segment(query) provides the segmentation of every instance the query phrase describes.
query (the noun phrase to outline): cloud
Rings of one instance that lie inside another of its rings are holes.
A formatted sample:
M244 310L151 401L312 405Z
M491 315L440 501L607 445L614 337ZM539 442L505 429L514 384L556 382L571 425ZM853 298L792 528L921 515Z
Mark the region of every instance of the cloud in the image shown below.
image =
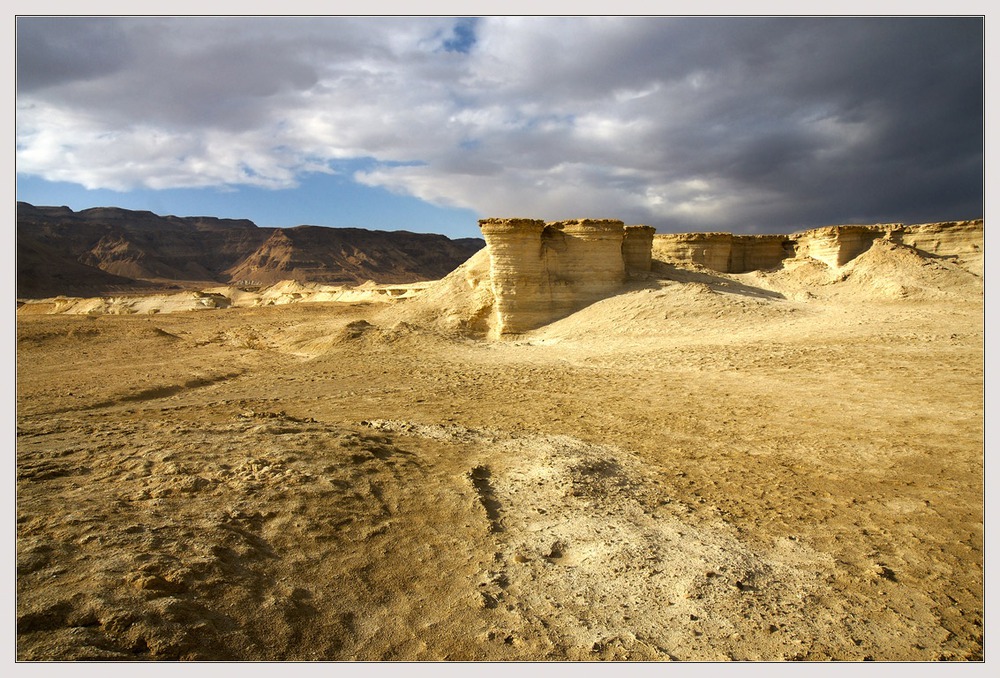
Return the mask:
M671 230L783 230L827 223L963 218L982 216L983 23L977 18L748 18L492 17L476 19L418 18L18 18L17 171L95 188L234 186L292 187L306 172L333 171L338 159L370 158L375 164L354 179L439 204L469 208L484 216L521 215L550 219L606 215Z

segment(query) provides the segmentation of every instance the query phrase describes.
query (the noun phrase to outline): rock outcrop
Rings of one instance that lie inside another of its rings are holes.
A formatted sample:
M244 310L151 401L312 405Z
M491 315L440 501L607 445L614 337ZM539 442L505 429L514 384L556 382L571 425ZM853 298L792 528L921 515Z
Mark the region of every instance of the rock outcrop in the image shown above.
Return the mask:
M652 247L655 229L646 225L625 225L622 250L627 272L641 272L650 270L652 261Z
M725 272L729 270L733 235L729 233L706 232L699 233L655 234L653 244L653 257L660 261L695 264L716 271Z
M630 272L637 273L650 268L653 228L646 226L626 227L622 221L610 219L584 219L554 222L520 218L490 218L479 221L489 251L491 287L494 297L495 318L491 325L493 334L516 334L539 327L613 293L625 283Z
M875 241L882 239L911 247L925 256L948 259L959 263L973 272L982 275L983 265L984 220L973 220L909 225L901 224L847 225L813 229L793 234L795 256L812 258L823 262L832 267L841 267L870 249Z
M786 235L734 235L730 251L729 262L729 272L738 273L774 268L792 253L792 244Z
M978 276L982 275L983 220L915 225L891 224L830 226L786 235L737 235L717 232L656 235L650 226L625 226L622 221L585 219L547 223L541 220L518 218L492 218L479 221L486 242L489 259L488 281L477 287L476 313L464 327L495 336L524 333L550 323L618 292L630 276L640 276L651 269L652 260L683 265L693 264L722 273L734 274L781 269L787 260L811 260L828 268L842 269L880 241L908 246L916 256L950 259ZM449 295L457 295L465 286L453 282L447 287ZM455 306L458 316L466 311L461 304Z
M973 220L911 225L898 224L840 225L807 230L787 235L739 235L711 232L705 233L661 234L654 235L652 250L655 259L670 263L693 264L724 273L740 273L778 268L786 258L810 258L834 268L842 267L872 247L875 241L883 238L912 247L927 256L946 258L958 261L971 271L981 275L983 268L983 220Z
M550 315L550 307L553 303L551 288L546 266L546 249L543 245L542 234L545 229L545 222L541 220L513 218L509 219L486 219L479 222L489 252L491 288L494 296L495 321L493 330L498 334L524 331L543 324Z
M846 225L826 227L802 232L794 235L794 254L799 257L808 257L822 262L832 267L840 267L870 248L874 240L884 236L886 231L878 226Z
M930 256L951 259L981 277L984 272L984 220L975 220L933 223L903 226L892 231L890 239L894 241L911 247Z
M738 235L716 232L701 233L663 234L654 236L653 250L657 259L669 262L693 263L718 272L739 273L776 267L785 258L793 254L788 235Z

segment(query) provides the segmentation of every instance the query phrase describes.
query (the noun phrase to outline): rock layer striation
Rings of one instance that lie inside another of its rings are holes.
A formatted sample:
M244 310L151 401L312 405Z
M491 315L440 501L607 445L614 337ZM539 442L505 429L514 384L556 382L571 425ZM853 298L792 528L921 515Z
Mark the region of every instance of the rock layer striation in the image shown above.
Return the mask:
M909 246L928 256L958 260L971 270L981 275L983 267L983 219L908 225L903 224L845 225L831 226L802 231L788 235L736 235L728 233L688 233L655 235L652 247L655 258L667 262L698 265L721 273L740 273L778 268L786 258L811 258L832 267L841 267L871 248L875 241L883 238L895 243Z
M613 293L625 283L630 274L650 269L653 228L646 226L625 226L622 221L611 219L581 219L546 223L542 220L519 218L488 218L479 221L490 257L490 274L495 314L492 330L494 334L516 334L539 327Z
M491 313L477 314L477 325L493 336L523 333L541 327L619 291L630 277L643 278L651 270L653 259L669 264L696 265L722 273L737 274L782 268L788 260L811 260L839 270L880 242L908 246L920 257L947 259L982 277L983 268L983 219L911 225L889 224L832 226L779 235L739 235L715 232L656 235L652 226L629 225L614 219L582 219L554 222L523 218L490 218L479 221L489 259L489 281L482 287L491 293ZM481 307L486 310L488 300L482 299Z

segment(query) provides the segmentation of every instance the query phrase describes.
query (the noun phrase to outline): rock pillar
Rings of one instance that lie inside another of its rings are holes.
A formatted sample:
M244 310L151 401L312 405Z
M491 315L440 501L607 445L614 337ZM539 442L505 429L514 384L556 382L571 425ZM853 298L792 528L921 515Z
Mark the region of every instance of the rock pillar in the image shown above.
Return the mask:
M573 312L616 291L626 280L625 260L623 256L624 224L618 220L596 220L586 219L546 223L538 220L489 218L479 221L490 255L491 284L495 298L496 320L493 332L497 334L514 334L534 329Z
M478 221L489 251L491 285L495 299L493 331L498 334L523 332L544 323L548 313L549 284L542 249L542 233L545 228L545 221L517 218L490 218Z
M655 228L644 225L626 225L624 229L624 238L622 248L622 254L627 272L642 272L651 270L653 237L655 232Z

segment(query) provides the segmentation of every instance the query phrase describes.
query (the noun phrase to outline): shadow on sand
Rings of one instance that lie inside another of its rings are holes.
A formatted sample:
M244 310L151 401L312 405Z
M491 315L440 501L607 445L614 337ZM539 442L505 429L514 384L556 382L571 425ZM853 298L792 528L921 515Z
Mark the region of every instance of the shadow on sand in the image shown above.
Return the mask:
M651 280L669 280L684 283L699 283L709 286L715 292L735 294L754 298L782 300L786 298L783 294L770 290L749 285L705 271L698 271L680 267L660 261L654 259L650 276ZM648 286L655 288L656 284Z
M748 285L732 279L703 270L699 271L680 267L653 259L651 271L632 275L629 280L618 289L598 298L582 303L563 313L555 314L544 323L518 334L511 333L503 335L505 339L517 339L524 334L558 321L580 311L597 302L617 296L646 289L655 290L662 289L662 281L670 281L685 284L698 284L706 286L714 292L721 294L731 294L763 300L786 300L785 295L775 291Z

